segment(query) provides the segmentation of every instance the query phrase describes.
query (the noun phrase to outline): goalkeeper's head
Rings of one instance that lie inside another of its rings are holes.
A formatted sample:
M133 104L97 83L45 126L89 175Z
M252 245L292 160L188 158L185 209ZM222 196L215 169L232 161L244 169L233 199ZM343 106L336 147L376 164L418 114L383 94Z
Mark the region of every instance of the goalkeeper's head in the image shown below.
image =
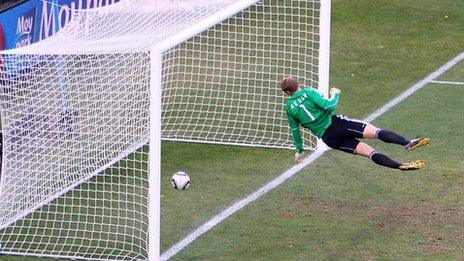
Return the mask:
M292 76L287 76L283 78L281 82L281 87L282 91L286 93L287 95L291 95L297 91L299 87L299 85L296 79Z

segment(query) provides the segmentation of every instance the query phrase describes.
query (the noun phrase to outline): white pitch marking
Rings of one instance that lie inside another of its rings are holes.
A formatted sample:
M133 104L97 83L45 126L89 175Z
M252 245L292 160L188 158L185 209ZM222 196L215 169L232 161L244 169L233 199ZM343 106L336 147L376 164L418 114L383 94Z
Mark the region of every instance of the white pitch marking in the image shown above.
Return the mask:
M464 82L447 81L437 81L433 80L433 81L430 82L433 83L444 84L457 85L464 85Z
M190 244L199 237L230 216L278 186L288 179L293 176L305 167L310 164L322 155L329 149L323 148L314 152L301 163L292 167L279 176L251 194L235 203L220 213L213 217L183 239L174 245L161 255L160 260L168 260ZM415 92L423 87L448 70L460 61L464 59L464 53L462 53L417 83L370 115L363 120L365 122L370 122L372 121L408 97Z

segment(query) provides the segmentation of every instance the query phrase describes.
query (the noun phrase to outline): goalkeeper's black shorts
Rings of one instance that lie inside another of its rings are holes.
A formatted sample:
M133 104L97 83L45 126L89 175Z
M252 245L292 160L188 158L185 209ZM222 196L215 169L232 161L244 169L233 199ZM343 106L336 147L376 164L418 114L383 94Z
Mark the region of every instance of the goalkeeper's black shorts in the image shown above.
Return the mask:
M341 115L333 115L332 118L332 123L326 130L322 136L322 139L326 145L334 149L340 150L346 152L354 154L356 153L356 148L360 141L357 139L363 137L363 133L365 128L367 124L361 121L354 119Z

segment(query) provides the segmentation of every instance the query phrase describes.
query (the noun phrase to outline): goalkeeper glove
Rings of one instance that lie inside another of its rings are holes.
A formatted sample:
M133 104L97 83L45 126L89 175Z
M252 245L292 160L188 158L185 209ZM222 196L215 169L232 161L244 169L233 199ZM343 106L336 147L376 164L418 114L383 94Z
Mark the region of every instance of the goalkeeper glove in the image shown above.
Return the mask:
M302 161L304 157L304 151L300 152L296 152L295 155L295 161L297 164L302 162Z
M334 95L335 94L339 94L340 92L341 91L337 88L331 88L330 91L330 96Z

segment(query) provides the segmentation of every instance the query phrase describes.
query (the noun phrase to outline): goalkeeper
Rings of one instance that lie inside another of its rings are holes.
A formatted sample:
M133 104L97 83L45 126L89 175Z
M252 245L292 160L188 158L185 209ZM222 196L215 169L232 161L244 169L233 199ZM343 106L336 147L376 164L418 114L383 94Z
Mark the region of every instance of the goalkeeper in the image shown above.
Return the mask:
M335 88L331 88L330 93L330 98L326 99L320 92L313 88L299 86L297 80L291 76L287 76L282 80L281 85L282 91L289 95L286 111L296 150L295 159L297 163L301 162L304 154L302 138L301 138L299 126L309 129L313 134L324 141L331 148L353 154L368 157L375 163L379 165L395 169L404 170L416 170L425 166L424 161L418 160L404 163L400 163L377 151L365 143L358 140L359 138L378 139L387 143L392 143L402 145L406 150L411 151L417 148L425 146L430 142L430 138L421 138L409 140L391 131L378 128L370 124L341 115L335 115L335 111L339 103L340 95L340 90Z

